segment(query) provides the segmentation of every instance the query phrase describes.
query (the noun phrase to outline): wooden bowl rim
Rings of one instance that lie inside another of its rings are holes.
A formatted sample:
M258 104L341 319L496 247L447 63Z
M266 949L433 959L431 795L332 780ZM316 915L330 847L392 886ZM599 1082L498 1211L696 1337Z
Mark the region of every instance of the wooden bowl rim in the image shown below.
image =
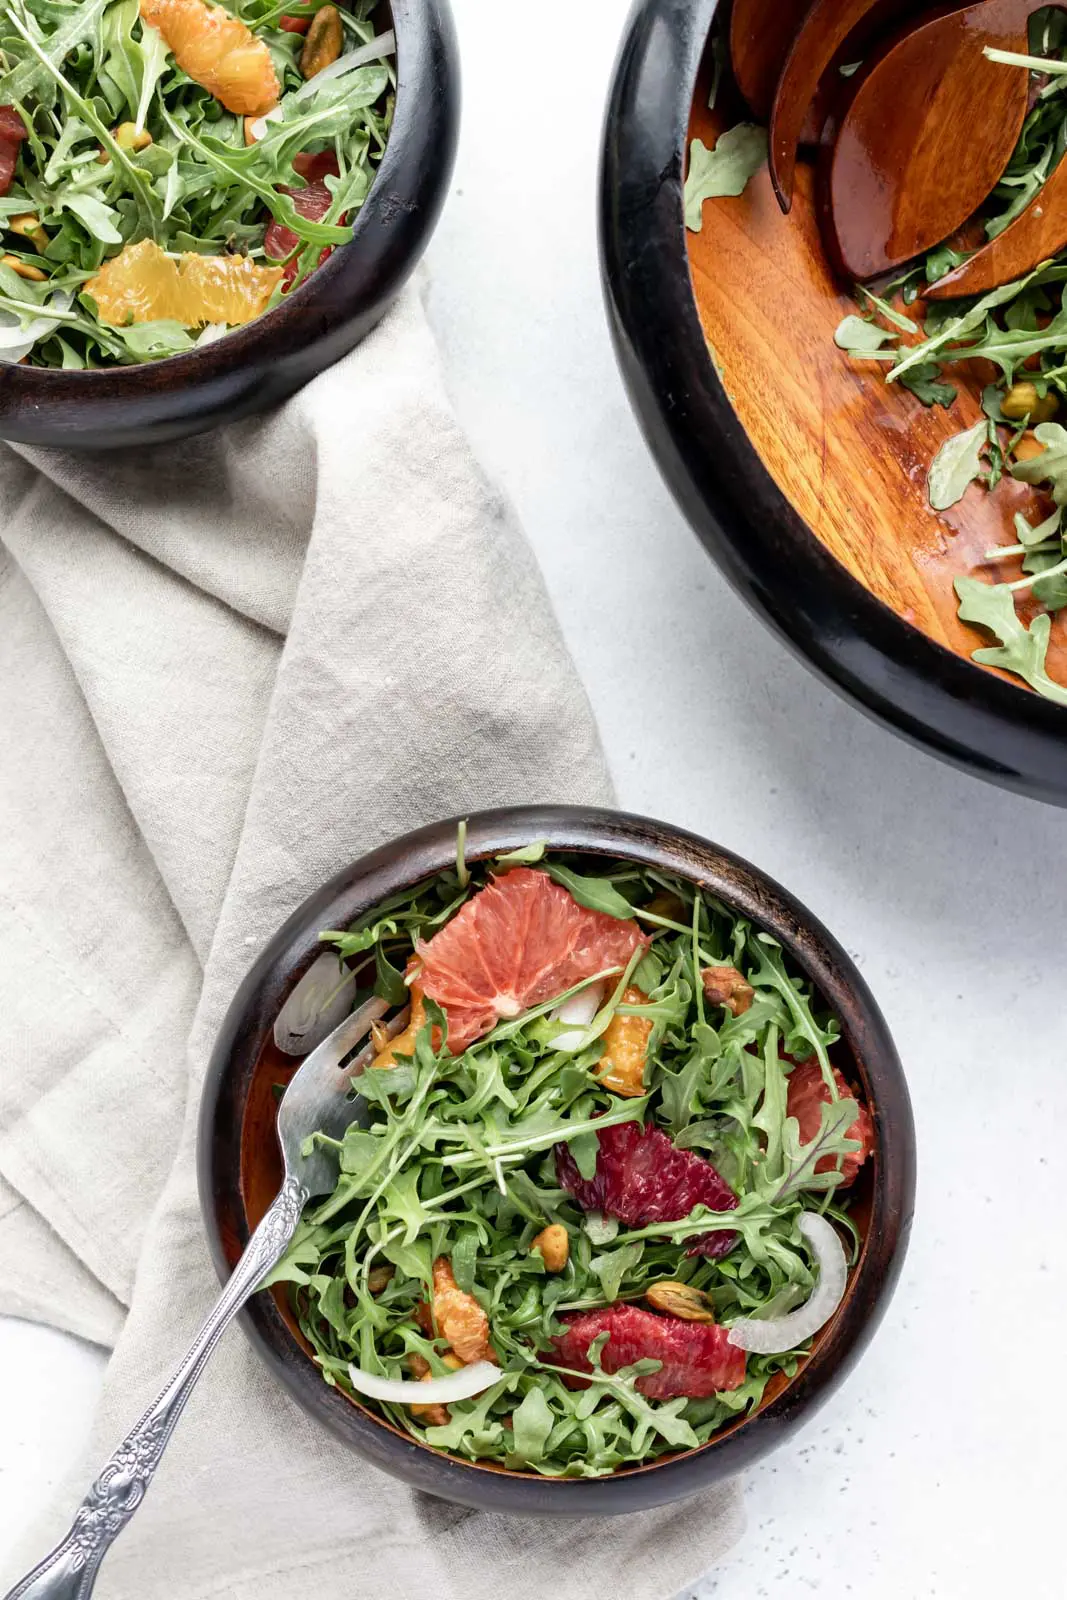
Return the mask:
M254 1347L301 1405L345 1442L414 1486L462 1504L534 1515L614 1514L671 1502L734 1473L774 1448L833 1392L857 1359L880 1321L899 1276L911 1225L915 1185L914 1129L908 1091L900 1061L876 1002L849 956L820 922L774 881L742 859L683 829L624 813L576 806L495 810L468 818L467 855L472 862L544 837L552 848L642 861L698 882L773 934L811 978L839 1018L856 1060L877 1138L869 1227L846 1301L809 1359L773 1402L699 1449L602 1479L550 1480L459 1461L401 1435L326 1385L269 1296L257 1296L241 1316ZM201 1206L213 1260L222 1282L230 1274L234 1244L242 1248L249 1231L239 1187L241 1132L245 1094L265 1039L285 993L321 948L316 936L323 926L343 926L388 895L442 869L455 859L456 818L405 835L346 868L304 902L265 948L236 994L219 1035L207 1074L200 1111L198 1162Z
M459 122L459 59L449 0L381 0L396 35L397 90L392 130L366 199L355 221L352 242L334 253L284 304L203 348L136 366L67 372L18 365L6 367L0 377L0 438L83 448L110 448L137 441L164 442L255 411L265 374L291 371L288 393L344 354L356 341L344 334L356 324L361 338L384 313L416 265L440 215L454 164Z
M616 353L640 425L669 487L703 543L739 594L826 682L907 739L986 779L1059 805L1067 805L1067 711L953 653L911 625L852 576L820 541L772 479L738 419L707 350L691 281L683 204L683 171L694 90L717 0L635 0L620 50L607 109L600 178L600 246L602 281Z

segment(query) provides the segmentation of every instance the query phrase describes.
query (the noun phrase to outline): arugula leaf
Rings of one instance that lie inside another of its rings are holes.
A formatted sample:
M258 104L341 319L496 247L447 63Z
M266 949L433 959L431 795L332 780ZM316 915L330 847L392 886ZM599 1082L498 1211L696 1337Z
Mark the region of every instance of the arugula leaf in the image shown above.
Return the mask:
M832 1190L840 1180L840 1172L832 1170L817 1173L816 1168L828 1157L843 1157L859 1149L858 1142L846 1136L856 1119L858 1109L854 1100L843 1097L835 1102L823 1102L820 1107L820 1129L812 1140L804 1144L800 1141L798 1121L792 1117L785 1118L782 1128L780 1159L777 1172L762 1171L757 1180L757 1191L766 1193L776 1206L780 1206L806 1192Z
M590 1264L591 1270L600 1281L604 1300L610 1304L618 1298L622 1281L627 1276L638 1266L644 1251L644 1243L638 1242L624 1245L608 1253L593 1258Z
M894 327L903 332L911 334L918 334L920 330L914 321L894 308L889 300L880 297L864 285L859 285L859 291L867 302L887 321Z
M845 317L839 325L834 336L834 341L838 348L855 355L862 356L881 349L882 345L897 338L892 331L878 327L874 321L853 314Z
M1014 525L1019 542L1026 550L1052 539L1060 532L1062 521L1062 511L1056 510L1046 520L1032 527L1021 513L1015 514Z
M1013 477L1029 484L1048 484L1055 504L1059 507L1067 506L1067 429L1057 423L1047 422L1038 425L1033 431L1037 439L1044 447L1043 454L1032 459L1016 462L1012 469Z
M983 326L990 312L1010 300L1037 278L1042 269L1038 268L1026 277L993 290L965 310L954 310L937 334L905 352L902 359L887 375L887 381L891 382L900 378L903 373L926 364L949 345L961 340L969 333Z
M544 864L550 877L569 891L578 904L586 908L603 913L620 920L633 920L634 909L631 903L606 879L582 876L555 861L549 861Z
M932 463L928 480L928 496L932 508L939 511L948 509L960 500L971 483L982 477L982 453L988 442L987 422L983 419L967 430L946 440Z
M943 380L940 366L935 362L929 362L907 372L900 379L901 384L911 392L926 406L940 405L946 408L953 406L959 392L954 385Z
M547 846L546 841L542 839L517 849L513 851L501 854L496 857L497 862L502 865L535 865L543 860Z
M109 0L82 0L50 37L44 52L50 62L57 66L83 41L91 38ZM36 95L48 84L48 71L32 53L0 78L0 104L8 105L23 102Z
M689 168L685 183L684 201L686 227L691 231L700 232L702 227L702 212L704 201L710 198L741 195L754 175L767 160L768 143L766 130L753 124L742 123L723 133L718 139L713 150L709 150L698 137L690 145Z
M976 650L972 655L976 661L1014 673L1047 698L1067 706L1067 688L1053 681L1045 669L1052 621L1048 615L1037 616L1028 629L1017 615L1013 593L1006 584L989 585L975 579L959 578L955 583L961 620L988 629L1000 641L999 647Z
M534 1465L543 1459L546 1445L556 1419L541 1388L531 1387L515 1410L512 1417L513 1443L512 1452L517 1464Z

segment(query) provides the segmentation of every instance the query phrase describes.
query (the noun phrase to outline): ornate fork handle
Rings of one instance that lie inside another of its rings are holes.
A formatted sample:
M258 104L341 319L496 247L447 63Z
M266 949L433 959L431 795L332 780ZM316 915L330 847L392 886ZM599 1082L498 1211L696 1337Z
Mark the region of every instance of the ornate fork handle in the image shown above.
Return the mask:
M182 1409L226 1327L284 1253L294 1233L308 1195L298 1180L290 1175L254 1233L227 1284L170 1382L123 1440L92 1485L63 1541L8 1593L4 1600L89 1600L102 1559L144 1498Z

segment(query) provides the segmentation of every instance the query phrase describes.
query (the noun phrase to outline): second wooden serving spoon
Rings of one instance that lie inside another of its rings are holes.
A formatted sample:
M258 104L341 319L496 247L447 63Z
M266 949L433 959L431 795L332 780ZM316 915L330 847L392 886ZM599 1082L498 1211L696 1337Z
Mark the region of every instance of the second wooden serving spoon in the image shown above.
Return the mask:
M939 299L983 294L1023 276L1067 246L1067 160L1062 159L1027 208L999 234L953 271L925 290L924 298ZM1018 72L1027 78L1026 70L1004 66L1001 70Z
M1017 142L1028 104L1028 74L988 60L983 52L987 46L1016 51L1026 50L1028 19L1038 0L972 0L971 4L916 26L873 62L859 82L839 131L829 166L824 234L829 256L848 277L861 280L878 275L930 249L956 231L981 205L1005 170Z
M730 59L735 80L754 116L761 122L768 121L775 91L785 59L811 5L811 0L734 0L730 21Z
M730 58L735 79L754 116L762 122L769 119L782 71L813 7L812 0L734 0L730 24ZM845 14L859 17L855 25L841 34L839 43L820 68L797 127L797 143L816 144L821 129L836 100L833 66L858 60L880 32L929 7L931 0L865 0Z
M782 210L787 213L791 209L795 169L802 128L823 76L850 34L877 8L883 4L883 0L814 0L799 32L793 40L784 59L771 113L769 163L772 182Z

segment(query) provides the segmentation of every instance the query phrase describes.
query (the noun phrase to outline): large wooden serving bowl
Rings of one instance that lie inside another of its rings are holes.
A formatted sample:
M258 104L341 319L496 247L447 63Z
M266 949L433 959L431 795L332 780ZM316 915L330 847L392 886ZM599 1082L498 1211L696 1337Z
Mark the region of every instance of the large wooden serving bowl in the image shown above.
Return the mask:
M929 465L943 440L975 422L991 371L970 373L952 410L927 409L907 391L884 383L878 363L857 363L833 345L834 330L857 305L833 275L818 234L813 167L801 164L792 214L783 217L764 169L741 197L706 202L702 232L687 233L683 213L683 166L690 137L712 144L723 126L708 109L703 59L720 0L636 0L622 47L608 109L601 191L601 260L613 333L635 410L666 478L705 545L740 592L813 667L860 705L915 741L995 782L1067 805L1067 711L969 658L975 648L993 641L957 621L953 579L965 575L1015 577L1012 564L984 565L983 552L1013 540L1011 513L1037 509L1039 492L1005 481L992 496L973 485L959 505L939 516L930 509L925 488ZM1067 683L1067 620L1055 620L1048 669Z
M852 1212L863 1242L844 1302L792 1379L777 1375L756 1414L722 1429L706 1446L603 1478L556 1480L451 1457L422 1444L323 1381L282 1291L257 1295L242 1314L245 1330L269 1367L309 1414L378 1466L415 1487L460 1504L523 1515L579 1516L624 1513L676 1501L740 1470L783 1442L843 1380L873 1334L896 1283L910 1231L915 1185L914 1131L908 1092L899 1059L875 1001L848 955L810 912L754 867L700 838L660 823L609 811L551 806L484 813L469 818L466 853L470 863L545 838L552 848L589 856L638 862L695 882L778 939L790 960L809 978L842 1025L841 1065L861 1091L875 1121L875 1153L852 1190ZM201 1109L199 1153L201 1204L219 1277L226 1279L282 1181L276 1134L277 1095L297 1066L274 1048L271 1028L285 998L321 949L317 935L325 927L344 927L373 906L455 863L456 822L450 820L407 835L356 863L311 896L267 946L233 1001L213 1055Z

